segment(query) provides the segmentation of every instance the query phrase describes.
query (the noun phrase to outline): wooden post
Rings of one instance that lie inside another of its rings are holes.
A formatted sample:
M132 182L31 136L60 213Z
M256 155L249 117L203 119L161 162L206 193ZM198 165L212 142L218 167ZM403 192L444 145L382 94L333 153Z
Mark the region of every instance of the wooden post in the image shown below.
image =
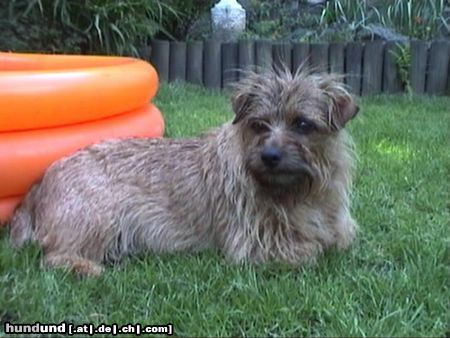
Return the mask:
M384 50L384 42L380 41L367 42L364 49L363 66L362 93L362 95L366 95L377 94L381 93L382 87L383 64Z
M240 40L238 46L238 59L239 69L244 70L248 70L252 71L255 70L255 45L253 41L244 40Z
M447 95L450 96L450 65L449 65L447 77Z
M299 68L304 69L309 69L310 59L310 51L309 46L311 46L307 43L294 43L293 45L292 62L292 72L295 73Z
M329 48L329 62L330 70L329 68L330 73L343 74L344 74L345 70L345 44L343 43L330 43Z
M199 85L203 85L203 61L204 63L203 54L203 42L199 41L195 41L191 42L188 42L187 49L187 53L186 76L186 80L191 83Z
M425 91L426 77L428 53L428 43L420 41L412 41L410 45L411 47L411 61L410 78L411 84L413 91L417 94L423 94Z
M446 90L447 82L447 76L449 67L450 57L450 42L446 41L434 41L431 45L429 55L429 66L428 75L426 83L426 93L433 95L441 95L445 94Z
M222 87L224 88L231 83L238 81L238 71L237 73L238 65L238 44L235 42L227 42L222 45L222 77L223 75Z
M272 46L271 42L262 40L260 40L255 42L255 55L256 71L258 72L262 72L265 70L271 69L272 65Z
M326 43L314 43L310 44L310 65L311 69L315 72L321 73L325 73L328 72L328 44Z
M289 43L280 43L278 44L274 44L273 47L273 64L275 68L280 69L287 68L291 70L292 61L291 46Z
M351 42L347 44L345 54L346 59L345 62L345 69L346 75L345 82L350 88L352 92L357 95L361 95L361 88L362 66L363 44L358 42Z
M164 82L168 81L169 77L169 65L170 45L168 41L160 40L152 40L151 43L152 50L151 51L151 57L150 59L152 64L155 68L157 70L160 81Z
M186 44L187 43L183 42L174 41L170 43L169 79L170 82L177 80L186 81L186 73L187 51Z
M150 45L148 46L143 46L138 49L138 54L140 58L146 61L150 61L152 47Z
M208 40L204 42L204 61L203 74L204 84L207 88L212 89L220 89L221 87L222 80L221 43L217 41L213 40Z

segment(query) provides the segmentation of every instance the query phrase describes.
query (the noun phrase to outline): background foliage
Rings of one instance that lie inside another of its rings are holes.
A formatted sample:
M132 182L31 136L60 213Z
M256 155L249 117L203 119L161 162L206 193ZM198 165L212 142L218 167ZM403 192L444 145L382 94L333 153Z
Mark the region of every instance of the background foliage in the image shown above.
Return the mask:
M166 29L176 40L187 40L191 38L202 38L201 34L196 33L198 32L209 31L210 22L209 21L209 12L211 8L218 0L167 0L171 7L175 9L178 16L172 15L166 21ZM164 37L163 33L158 35ZM198 27L200 26L207 26L205 27Z
M0 50L78 53L94 53L128 55L138 55L139 49L152 37L176 40L187 40L208 38L210 33L210 8L219 0L1 0L0 15ZM448 0L328 0L325 5L311 6L304 0L295 1L287 0L240 0L247 10L247 29L243 38L263 38L302 41L348 41L372 39L379 33L400 36L403 40L412 39L428 40L442 36L450 38L450 12Z
M62 52L120 54L138 54L138 49L149 38L160 32L170 35L164 28L166 19L178 18L177 11L165 1L157 0L110 1L106 0L3 0L8 5L0 7L0 29L3 33L0 39L0 50L32 50L54 52Z
M373 25L384 28L398 34L402 34L407 38L428 40L438 36L444 29L448 32L450 21L445 15L446 0L328 0L324 6L307 6L306 1L300 1L300 8L293 10L290 1L250 0L251 6L249 13L250 20L246 34L247 37L266 37L278 39L290 39L306 41L349 41L361 39L368 35L361 32L373 30Z

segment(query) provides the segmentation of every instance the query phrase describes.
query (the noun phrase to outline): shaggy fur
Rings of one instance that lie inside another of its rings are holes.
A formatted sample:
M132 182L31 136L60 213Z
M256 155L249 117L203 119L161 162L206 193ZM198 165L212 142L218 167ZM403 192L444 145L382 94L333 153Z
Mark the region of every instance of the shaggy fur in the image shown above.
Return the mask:
M312 75L301 72L292 75L286 71L273 71L262 74L251 73L237 85L231 101L236 119L201 137L190 139L140 139L112 140L93 145L58 161L48 168L42 180L33 186L11 220L10 231L12 242L19 247L28 240L37 241L44 251L44 262L52 266L65 266L83 275L98 275L103 271L102 262L115 261L126 255L147 251L155 253L217 248L233 261L265 262L269 260L284 261L295 265L310 261L330 246L347 248L354 237L356 224L349 212L349 197L353 165L351 140L342 127L359 111L352 98L337 78L331 75Z

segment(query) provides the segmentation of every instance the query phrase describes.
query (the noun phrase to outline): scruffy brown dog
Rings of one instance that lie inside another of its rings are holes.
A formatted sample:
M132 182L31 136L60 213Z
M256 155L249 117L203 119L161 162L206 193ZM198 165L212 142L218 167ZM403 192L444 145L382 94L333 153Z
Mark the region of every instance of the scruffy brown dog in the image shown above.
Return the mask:
M111 140L88 147L53 164L40 182L34 185L13 217L10 226L11 241L18 246L29 240L37 241L44 251L44 262L52 266L65 266L83 275L98 275L103 271L102 262L116 260L125 255L146 251L157 253L186 250L197 251L209 248L217 248L234 261L264 262L270 260L299 264L312 260L325 249L331 246L346 248L354 237L356 224L349 212L349 196L353 164L351 140L343 127L359 111L351 96L335 76L306 74L300 71L293 75L286 71L271 71L263 74L251 73L237 85L232 100L235 119L202 137L191 139L143 139Z

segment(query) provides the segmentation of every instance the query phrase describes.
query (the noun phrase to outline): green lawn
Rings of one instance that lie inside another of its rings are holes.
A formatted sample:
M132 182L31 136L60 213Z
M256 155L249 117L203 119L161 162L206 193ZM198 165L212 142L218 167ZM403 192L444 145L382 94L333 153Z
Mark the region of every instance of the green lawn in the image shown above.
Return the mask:
M260 266L234 266L227 264L219 254L212 252L131 258L117 268L109 268L101 278L80 280L62 270L40 270L40 251L32 245L17 253L10 248L4 228L0 235L0 322L11 321L21 323L48 322L95 323L131 323L156 324L173 323L175 334L186 336L294 336L307 335L330 336L348 335L387 336L443 336L450 331L449 297L450 293L450 195L450 98L410 98L393 96L362 99L360 115L349 126L358 147L359 162L354 191L353 212L360 225L359 239L348 252L329 251L316 266L294 270L275 264ZM167 85L161 88L156 103L165 114L167 137L183 137L196 135L229 119L231 115L227 97L189 86Z

